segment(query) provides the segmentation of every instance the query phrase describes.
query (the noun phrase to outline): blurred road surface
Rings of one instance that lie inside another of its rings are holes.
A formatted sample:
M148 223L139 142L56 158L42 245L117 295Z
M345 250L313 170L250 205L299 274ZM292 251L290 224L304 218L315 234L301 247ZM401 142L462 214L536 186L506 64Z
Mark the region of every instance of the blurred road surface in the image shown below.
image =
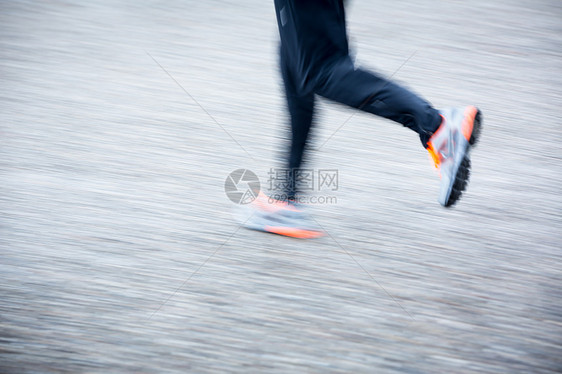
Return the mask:
M224 193L224 180L235 168L251 169L266 183L268 169L278 166L285 142L286 116L276 63L277 33L272 2L259 0L229 1L0 1L0 373L298 373L554 373L562 370L562 191L562 4L554 0L440 1L352 1L348 10L349 32L358 65L369 67L417 91L437 106L475 104L482 109L485 118L482 140L473 153L473 174L468 191L457 206L447 211L437 204L438 177L414 133L388 121L323 101L319 105L310 168L338 170L337 202L313 205L312 214L330 235L318 240L304 241L241 230L230 214L233 206Z

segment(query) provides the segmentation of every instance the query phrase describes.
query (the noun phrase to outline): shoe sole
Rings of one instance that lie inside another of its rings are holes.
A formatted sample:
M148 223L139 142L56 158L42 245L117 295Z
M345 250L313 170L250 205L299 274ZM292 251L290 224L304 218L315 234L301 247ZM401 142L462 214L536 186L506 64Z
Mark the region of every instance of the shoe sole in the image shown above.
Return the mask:
M465 154L457 171L450 195L445 207L451 207L459 200L462 195L463 191L465 191L469 181L471 164L469 156L471 148L475 146L479 139L481 133L482 121L482 114L476 107L469 107L468 109L474 113L467 113L466 117L470 119L473 114L472 123L472 129Z
M303 222L290 217L276 217L275 215L261 214L258 211L241 225L247 229L279 235L302 239L312 239L321 237L325 235L321 229L304 228L301 225Z
M251 230L284 236L296 238L301 239L312 239L321 237L325 235L322 231L309 230L283 226L257 225L259 224L245 224L244 227Z
M318 238L324 236L324 233L320 231L316 231L294 228L286 227L266 226L263 231L274 234L296 238L303 239L311 239Z

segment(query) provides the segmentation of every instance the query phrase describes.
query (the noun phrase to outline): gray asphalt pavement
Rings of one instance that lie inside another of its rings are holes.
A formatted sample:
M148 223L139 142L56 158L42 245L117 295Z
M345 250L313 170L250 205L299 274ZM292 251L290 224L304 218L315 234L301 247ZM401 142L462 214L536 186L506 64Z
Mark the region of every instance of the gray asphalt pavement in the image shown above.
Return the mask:
M280 166L287 120L276 62L278 37L272 0L102 1L0 1L0 362L0 373L552 373L562 371L562 193L562 4L558 1L352 1L348 9L349 34L357 62L412 88L438 107L475 104L485 113L482 140L472 154L473 173L467 193L455 208L445 210L437 202L438 176L414 133L388 121L320 100L309 168L338 170L338 187L329 203L311 205L311 213L329 235L306 241L242 230L230 212L236 207L224 193L225 178L238 168L252 169L266 186L270 168Z

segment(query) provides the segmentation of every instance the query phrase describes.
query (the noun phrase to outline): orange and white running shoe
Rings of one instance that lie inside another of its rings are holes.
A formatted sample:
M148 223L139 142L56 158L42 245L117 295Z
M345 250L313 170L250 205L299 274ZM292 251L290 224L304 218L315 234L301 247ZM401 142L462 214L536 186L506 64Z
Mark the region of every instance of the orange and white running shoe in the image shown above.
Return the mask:
M245 219L242 225L249 229L277 234L280 235L304 239L318 238L325 235L323 231L306 212L305 213L302 207L291 202L276 200L260 192L258 196L252 203L249 218Z
M428 141L427 148L436 166L440 170L441 180L438 202L445 207L450 207L460 198L468 183L470 172L470 160L469 155L471 147L477 142L481 130L482 116L480 110L473 106L468 106L464 108L450 108L440 111L443 120L441 125Z

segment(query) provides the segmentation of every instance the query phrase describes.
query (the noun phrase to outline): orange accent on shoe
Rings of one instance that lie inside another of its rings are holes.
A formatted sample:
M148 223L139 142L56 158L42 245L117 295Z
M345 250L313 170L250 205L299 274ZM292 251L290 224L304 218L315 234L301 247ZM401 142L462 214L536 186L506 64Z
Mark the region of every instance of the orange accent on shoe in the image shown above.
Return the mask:
M324 233L320 231L307 230L295 228L284 227L270 226L266 226L265 231L276 234L286 236L303 239L309 239L318 238L324 236Z
M434 166L438 169L440 165L440 159L436 151L433 146L429 141L427 149L434 163Z
M470 141L470 139L472 135L474 123L475 118L478 111L476 107L472 106L468 106L465 110L464 115L464 117L462 125L462 132L467 141Z
M441 161L441 160L436 149L435 148L432 143L433 138L437 136L437 135L445 126L446 120L444 116L440 115L442 119L441 125L439 127L431 137L427 143L427 149L433 161L436 168L439 169Z

